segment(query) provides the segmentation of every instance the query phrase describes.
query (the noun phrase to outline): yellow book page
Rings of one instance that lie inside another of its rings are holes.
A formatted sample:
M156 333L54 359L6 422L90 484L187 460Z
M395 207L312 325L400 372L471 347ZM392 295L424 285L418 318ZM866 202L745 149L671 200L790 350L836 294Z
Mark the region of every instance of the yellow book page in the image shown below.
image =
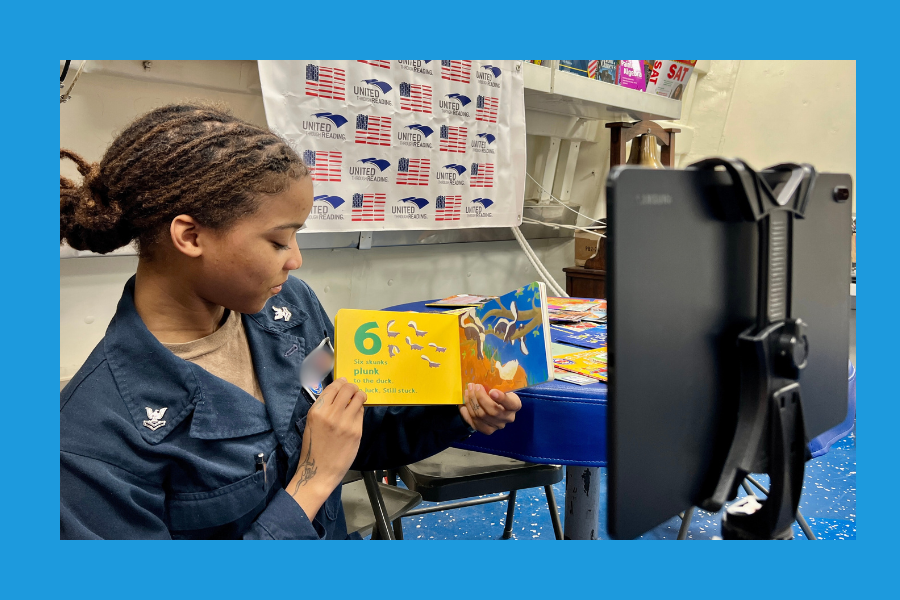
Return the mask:
M463 395L460 383L460 361L458 319L455 315L344 309L339 311L335 320L336 334L335 378L345 377L367 393L367 405L418 405L463 404Z

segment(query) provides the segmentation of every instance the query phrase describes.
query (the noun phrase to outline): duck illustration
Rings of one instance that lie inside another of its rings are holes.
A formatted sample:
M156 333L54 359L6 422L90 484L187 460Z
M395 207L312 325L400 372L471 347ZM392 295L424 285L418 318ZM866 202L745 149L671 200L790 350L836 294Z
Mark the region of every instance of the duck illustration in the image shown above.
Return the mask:
M507 381L512 381L516 374L518 367L518 361L514 359L501 366L499 361L494 362L497 369L502 380Z
M386 324L386 329L388 337L392 338L397 336L399 332L393 331L391 331L391 327L395 322L395 320L391 320Z
M440 363L434 362L433 362L425 355L421 355L422 359L428 362L430 368L435 368L440 366Z
M427 332L423 330L419 330L415 322L416 321L409 321L408 326L413 328L417 337L424 337L427 333Z
M446 347L441 347L434 343L429 343L428 346L432 347L439 353L443 353L446 351Z
M389 357L393 357L398 354L399 354L399 350L398 346L389 343L388 347Z
M416 344L412 343L409 336L406 336L405 341L406 339L406 343L410 346L411 350L422 350L423 346Z

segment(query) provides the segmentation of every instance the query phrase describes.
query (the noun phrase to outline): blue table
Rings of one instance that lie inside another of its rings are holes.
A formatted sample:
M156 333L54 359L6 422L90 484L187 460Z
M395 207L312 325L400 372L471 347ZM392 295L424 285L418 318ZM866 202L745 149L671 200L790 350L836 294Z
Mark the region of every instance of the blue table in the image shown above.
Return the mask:
M523 405L517 414L514 425L495 432L489 436L477 432L454 447L504 456L532 463L566 465L566 518L564 523L566 539L596 539L597 518L599 507L599 467L606 466L606 438L607 386L603 382L582 386L560 381L554 381L516 391ZM384 311L441 312L446 310L424 306L434 299L388 307Z

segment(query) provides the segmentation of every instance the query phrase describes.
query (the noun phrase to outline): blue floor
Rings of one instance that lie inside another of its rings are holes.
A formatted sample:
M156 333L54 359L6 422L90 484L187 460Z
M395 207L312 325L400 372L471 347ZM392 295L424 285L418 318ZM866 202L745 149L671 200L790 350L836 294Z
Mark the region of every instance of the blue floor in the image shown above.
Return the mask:
M818 539L844 540L856 538L856 454L855 428L852 432L834 444L828 453L807 463L800 509ZM500 502L454 510L428 514L403 519L404 539L497 539L501 537L505 522L506 502ZM537 539L555 539L543 488L528 490L520 490L517 498L512 539L524 540ZM695 508L687 539L710 539L720 536L720 516ZM641 536L639 539L676 539L682 520L676 516ZM606 469L601 469L601 495L598 534L599 539L611 539L606 530ZM553 486L558 506L564 507L565 481ZM795 540L806 540L799 526L795 523L794 528ZM768 477L761 476L756 479L768 488ZM739 497L746 495L741 489ZM434 505L426 502L420 506Z

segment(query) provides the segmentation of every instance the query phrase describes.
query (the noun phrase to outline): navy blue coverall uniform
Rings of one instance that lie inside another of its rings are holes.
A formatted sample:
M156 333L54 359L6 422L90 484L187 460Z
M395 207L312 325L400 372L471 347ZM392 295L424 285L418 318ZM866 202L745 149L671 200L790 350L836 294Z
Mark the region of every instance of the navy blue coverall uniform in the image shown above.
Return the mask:
M301 280L291 277L259 314L241 315L265 405L241 389L172 354L149 332L134 307L134 276L127 284L105 336L61 394L60 429L60 538L174 538L337 539L348 538L339 485L311 520L284 488L297 467L310 399L300 385L299 372L302 359L327 336L334 340L333 325L312 290ZM472 432L454 406L436 407L366 407L360 449L351 469L384 469L411 463L439 452ZM265 468L256 465L259 452L265 456Z

